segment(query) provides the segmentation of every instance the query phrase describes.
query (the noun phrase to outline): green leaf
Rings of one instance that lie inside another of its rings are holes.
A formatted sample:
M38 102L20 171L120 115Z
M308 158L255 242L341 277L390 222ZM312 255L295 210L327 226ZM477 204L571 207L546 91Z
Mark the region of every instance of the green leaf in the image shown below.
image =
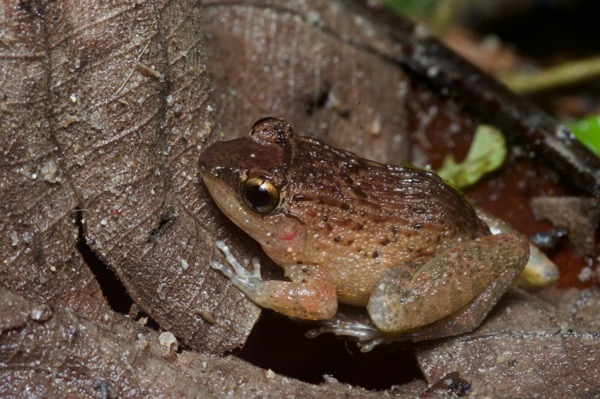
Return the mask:
M393 9L399 13L409 16L415 16L419 17L425 15L430 15L437 5L437 0L384 0L380 2L385 4Z
M426 23L435 33L442 33L467 6L476 1L490 1L488 0L381 0L379 1L397 12L406 16L412 19Z
M451 154L447 155L438 173L445 180L461 189L472 185L481 179L482 176L500 167L504 161L507 152L504 137L498 129L488 125L480 125L477 129L467 156L463 162L457 163Z
M568 126L572 131L576 138L586 146L598 156L600 156L600 115L591 115L570 124Z

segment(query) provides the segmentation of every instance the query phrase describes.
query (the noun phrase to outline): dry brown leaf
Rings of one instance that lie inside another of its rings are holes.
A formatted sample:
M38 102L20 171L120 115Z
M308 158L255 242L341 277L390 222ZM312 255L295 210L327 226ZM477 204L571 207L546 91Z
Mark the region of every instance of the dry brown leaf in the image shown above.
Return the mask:
M169 397L176 398L213 397L210 393L187 377L171 364L169 358L175 357L166 349L158 349L156 333L150 332L132 322L117 327L112 325L113 331L71 312L33 304L0 288L0 360L4 366L1 370L0 395L4 397L101 397L105 398L128 397ZM8 325L4 322L8 319L19 320ZM149 348L149 341L153 341L153 347Z
M39 2L4 1L2 14L4 95L2 116L3 136L1 249L5 259L0 269L2 284L31 299L75 308L98 321L111 314L97 283L78 250L78 228L86 246L116 274L135 303L162 327L171 330L190 347L221 353L242 344L259 311L206 266L214 251L214 237L230 235L231 225L207 203L209 198L198 181L196 161L204 143L218 138L199 33L200 13L194 1L97 3L64 2Z
M461 377L471 384L470 394L479 396L522 398L543 397L547 398L596 397L600 392L600 368L596 360L600 355L600 333L594 325L561 313L554 306L520 290L506 295L485 322L473 333L442 341L418 345L417 352L420 364L429 381L435 381L451 371L458 371Z
M378 398L381 394L339 383L331 379L323 385L313 385L277 375L271 371L258 368L234 357L221 357L187 351L177 354L173 349L160 346L158 334L124 318L110 327L84 318L69 311L33 304L0 288L0 365L0 394L3 398L14 397L70 397L134 398L141 397L192 398L233 397L240 398L253 398L257 396L268 398L294 397L311 398L329 397L352 398ZM423 382L409 384L395 393L414 396L425 389Z
M390 25L375 17L359 2L271 0L240 1L230 0L203 0L209 77L214 85L218 116L226 136L230 138L244 135L257 119L266 116L284 117L298 132L319 137L332 145L353 151L366 158L393 163L411 160L424 164L441 161L443 155L425 151L440 143L452 147L467 143L476 123L459 102L448 96L433 95L426 85L408 75L385 49L394 49L396 41L389 31Z

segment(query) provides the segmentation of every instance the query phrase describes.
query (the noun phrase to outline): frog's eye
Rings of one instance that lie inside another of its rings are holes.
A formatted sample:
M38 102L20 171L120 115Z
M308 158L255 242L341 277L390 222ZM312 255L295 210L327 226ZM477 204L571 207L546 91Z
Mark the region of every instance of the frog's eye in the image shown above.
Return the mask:
M242 197L246 206L255 212L262 214L267 214L273 211L279 206L280 198L280 194L278 188L271 182L263 178L250 177L242 183Z

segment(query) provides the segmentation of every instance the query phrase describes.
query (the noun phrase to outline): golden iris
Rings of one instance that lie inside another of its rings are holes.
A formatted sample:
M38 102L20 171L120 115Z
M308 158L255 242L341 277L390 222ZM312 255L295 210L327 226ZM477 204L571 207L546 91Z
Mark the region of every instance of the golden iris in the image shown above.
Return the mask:
M270 213L278 207L280 202L280 194L278 188L272 183L264 178L256 177L250 177L243 182L242 185L241 192L243 200L246 206L253 211L262 214L266 214Z

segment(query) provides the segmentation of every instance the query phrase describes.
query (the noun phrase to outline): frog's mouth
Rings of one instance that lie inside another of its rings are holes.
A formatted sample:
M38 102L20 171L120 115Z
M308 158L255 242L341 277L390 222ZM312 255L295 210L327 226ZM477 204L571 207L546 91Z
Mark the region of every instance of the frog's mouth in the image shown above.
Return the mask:
M233 185L225 181L216 173L212 171L204 171L202 177L207 188L214 202L225 215L233 221L235 222L241 214L246 213L241 204L241 200L238 193L233 189Z
M237 185L224 180L220 176L216 176L214 173L208 172L203 174L203 180L213 200L220 210L235 224L255 239L260 242L263 223L262 216L251 211L245 206L236 189Z

